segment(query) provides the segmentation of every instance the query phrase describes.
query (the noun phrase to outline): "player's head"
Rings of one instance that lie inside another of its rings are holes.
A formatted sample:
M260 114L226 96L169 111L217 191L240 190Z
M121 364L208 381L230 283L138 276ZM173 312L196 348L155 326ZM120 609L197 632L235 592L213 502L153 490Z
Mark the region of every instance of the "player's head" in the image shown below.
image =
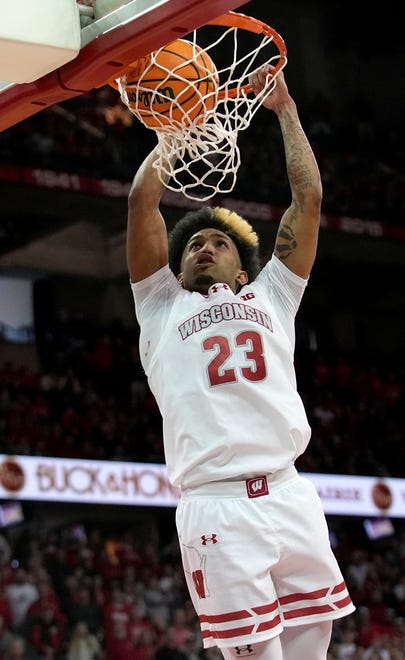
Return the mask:
M185 288L192 290L206 291L215 282L226 282L236 291L244 284L254 279L260 270L259 251L259 242L258 237L249 223L235 212L219 207L204 207L196 211L190 211L184 217L180 219L169 234L169 264L171 269L180 280ZM196 268L196 262L199 258L198 254L205 253L213 251L211 265L207 261L204 267ZM221 236L228 244L229 249L219 249Z

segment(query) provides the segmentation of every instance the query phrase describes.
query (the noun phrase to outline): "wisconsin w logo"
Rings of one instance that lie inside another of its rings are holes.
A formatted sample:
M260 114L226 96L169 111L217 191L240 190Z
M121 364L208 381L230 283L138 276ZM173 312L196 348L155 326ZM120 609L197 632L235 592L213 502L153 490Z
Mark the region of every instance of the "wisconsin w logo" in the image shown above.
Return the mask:
M249 498L253 498L258 497L269 494L268 485L266 476L260 476L245 480L246 484L247 492Z

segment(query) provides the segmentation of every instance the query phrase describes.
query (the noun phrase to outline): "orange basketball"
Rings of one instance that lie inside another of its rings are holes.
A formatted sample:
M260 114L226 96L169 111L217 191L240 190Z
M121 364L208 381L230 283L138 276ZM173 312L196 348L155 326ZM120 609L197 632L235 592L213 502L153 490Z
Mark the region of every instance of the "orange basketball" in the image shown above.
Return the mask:
M219 77L215 66L208 54L197 45L182 39L178 39L155 52L134 62L129 71L121 79L123 100L133 114L139 118L145 125L156 130L169 131L188 126L194 121L201 122L216 105L216 94L219 83Z

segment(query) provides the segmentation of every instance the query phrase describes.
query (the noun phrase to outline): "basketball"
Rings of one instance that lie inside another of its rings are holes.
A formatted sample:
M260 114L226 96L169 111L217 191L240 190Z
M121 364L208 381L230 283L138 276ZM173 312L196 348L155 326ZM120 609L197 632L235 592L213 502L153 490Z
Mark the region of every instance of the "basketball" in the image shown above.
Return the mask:
M149 55L141 58L132 64L130 70L120 79L122 99L132 113L148 127L157 130L170 131L189 126L195 121L200 124L215 107L217 101L216 97L219 81L217 70L209 55L200 47L185 40L178 39Z

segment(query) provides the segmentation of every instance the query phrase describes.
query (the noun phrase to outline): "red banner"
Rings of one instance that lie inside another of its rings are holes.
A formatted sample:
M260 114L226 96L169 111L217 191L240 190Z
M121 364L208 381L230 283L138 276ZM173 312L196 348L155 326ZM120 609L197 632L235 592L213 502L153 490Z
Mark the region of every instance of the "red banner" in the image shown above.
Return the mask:
M72 173L5 164L0 164L0 180L16 183L48 188L120 198L127 198L131 183L112 179L99 178ZM321 218L321 228L359 236L364 236L381 239L386 238L405 241L405 227L387 225L381 222L348 217L323 214ZM221 204L252 220L278 222L284 209L267 204L241 200L226 197L221 199ZM162 200L165 205L175 207L189 209L199 207L199 202L188 199L184 195L167 190ZM215 204L219 203L216 197Z

